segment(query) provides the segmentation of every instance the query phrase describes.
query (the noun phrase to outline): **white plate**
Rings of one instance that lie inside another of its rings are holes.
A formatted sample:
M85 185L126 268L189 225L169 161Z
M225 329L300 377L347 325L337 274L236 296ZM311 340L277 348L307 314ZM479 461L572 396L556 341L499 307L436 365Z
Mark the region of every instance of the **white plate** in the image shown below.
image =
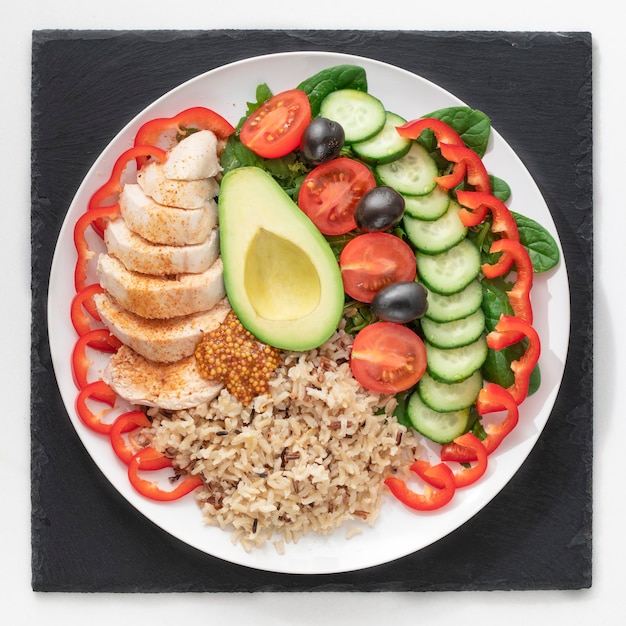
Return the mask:
M542 340L542 384L540 390L522 405L519 425L490 459L488 472L476 485L458 492L446 508L430 514L418 514L407 510L390 496L385 496L379 518L373 528L364 526L363 533L347 541L344 528L329 536L308 535L296 544L287 544L286 555L279 555L272 545L248 553L231 543L230 533L204 525L192 496L174 503L160 504L142 498L130 487L124 466L116 459L106 438L90 432L78 419L74 407L76 392L71 373L70 357L76 336L70 321L69 307L74 294L73 271L76 259L72 240L74 223L86 207L91 194L108 179L114 162L121 153L132 145L134 135L141 124L153 118L173 115L182 109L200 105L214 109L235 124L245 112L246 102L253 100L257 85L265 81L274 93L290 88L322 69L342 63L358 64L366 70L370 92L380 98L387 108L410 120L440 108L464 103L431 82L399 68L361 57L324 52L296 52L270 55L244 60L205 73L172 90L143 111L118 134L99 157L81 185L69 209L58 240L51 271L48 312L51 352L56 377L66 408L80 438L97 466L133 507L170 534L201 551L237 564L274 572L311 574L344 572L382 564L422 549L457 529L485 506L507 483L525 460L543 429L555 402L566 360L569 334L569 287L564 260L555 270L538 277L533 288L535 324ZM509 183L513 192L509 204L512 209L537 220L558 240L557 231L545 202L529 173L513 151L497 132L493 131L489 148L484 160L488 170Z

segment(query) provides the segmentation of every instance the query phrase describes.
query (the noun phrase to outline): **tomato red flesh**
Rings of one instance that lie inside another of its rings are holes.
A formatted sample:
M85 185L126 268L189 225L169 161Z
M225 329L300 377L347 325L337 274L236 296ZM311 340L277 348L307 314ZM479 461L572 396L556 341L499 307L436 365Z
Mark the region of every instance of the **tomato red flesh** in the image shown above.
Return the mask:
M371 303L375 295L384 287L393 283L404 281L411 281L415 279L417 271L415 255L408 244L394 235L387 233L375 232L360 235L351 240L343 249L339 260L345 292L351 297L361 302Z
M311 120L311 109L307 95L302 91L295 89L285 91L270 98L251 114L242 126L240 133L241 142L248 148L258 155L264 158L279 158L296 149L300 144L304 132Z
M299 207L313 222L324 235L341 235L356 229L357 225L354 216L356 205L366 192L377 186L373 173L365 165L347 157L340 157L318 166L309 173L303 182L299 193L298 202Z
M421 378L426 370L427 362L425 346L420 337L408 327L393 322L376 322L365 327L356 335L352 348L350 363L354 377L365 388L376 393L394 394L414 386Z

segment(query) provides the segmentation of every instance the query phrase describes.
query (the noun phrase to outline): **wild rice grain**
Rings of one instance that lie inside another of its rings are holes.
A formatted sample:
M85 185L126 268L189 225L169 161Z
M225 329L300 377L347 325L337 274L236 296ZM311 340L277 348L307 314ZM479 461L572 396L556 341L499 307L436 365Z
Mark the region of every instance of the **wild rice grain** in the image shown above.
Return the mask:
M271 541L280 554L286 543L293 543L308 533L331 534L347 520L357 520L372 526L379 513L385 477L392 474L406 475L419 444L413 433L398 423L393 415L396 403L392 396L372 394L361 387L352 376L349 365L352 337L340 329L322 347L305 353L283 352L280 364L270 382L268 394L256 398L245 407L225 389L215 400L196 409L167 413L151 409L152 426L145 433L151 445L173 457L175 466L202 476L206 484L194 492L204 522L232 532L231 539L248 551Z

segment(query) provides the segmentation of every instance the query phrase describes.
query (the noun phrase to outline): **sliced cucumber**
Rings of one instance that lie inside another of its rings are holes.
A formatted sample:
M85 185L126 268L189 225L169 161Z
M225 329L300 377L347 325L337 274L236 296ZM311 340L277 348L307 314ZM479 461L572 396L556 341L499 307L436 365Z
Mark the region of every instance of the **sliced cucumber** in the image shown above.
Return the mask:
M424 316L425 317L436 322L448 322L466 317L474 312L481 307L483 296L483 291L481 283L478 279L474 279L465 288L458 292L450 295L444 295L431 291L428 294L428 308Z
M412 142L409 151L402 157L390 163L375 166L375 173L382 184L390 186L403 195L416 196L421 196L432 192L437 184L435 179L438 175L437 165L426 149L416 142Z
M447 322L436 322L427 318L420 319L421 326L425 339L434 346L445 349L465 346L477 340L481 335L485 328L485 315L482 308L478 308L475 312L464 318Z
M416 253L418 271L420 279L429 290L446 295L454 294L462 290L472 281L477 278L481 267L481 260L478 248L467 236L461 242L444 252L434 255L428 255L420 252Z
M391 112L386 112L386 117L384 126L377 134L368 140L351 144L355 154L364 161L381 164L390 162L398 159L405 155L409 150L411 145L411 140L404 137L400 136L396 130L396 126L400 126L406 122L403 118Z
M428 221L420 220L405 214L403 218L404 228L411 243L421 252L428 254L437 254L449 249L465 238L467 234L467 229L460 220L458 214L461 209L460 205L452 199L445 214L436 220Z
M320 116L335 121L341 125L345 134L345 142L349 144L365 141L380 132L386 122L386 112L382 102L369 93L353 89L341 89L330 93L325 97L320 106Z
M446 213L451 199L448 192L437 184L430 193L420 196L405 196L405 214L413 218L429 221L438 219Z
M407 414L413 428L418 432L436 443L449 443L466 432L469 426L470 412L469 408L451 412L438 412L425 405L418 392L414 392L410 397L407 406Z
M476 341L468 345L456 348L442 349L432 345L427 340L425 344L428 364L428 370L432 377L442 382L458 382L466 379L482 366L487 356L488 348L485 336L481 335Z
M438 381L429 374L425 373L418 384L417 391L423 403L435 411L444 412L458 411L469 407L475 402L483 383L483 379L480 371L475 371L471 376L459 382L449 383Z

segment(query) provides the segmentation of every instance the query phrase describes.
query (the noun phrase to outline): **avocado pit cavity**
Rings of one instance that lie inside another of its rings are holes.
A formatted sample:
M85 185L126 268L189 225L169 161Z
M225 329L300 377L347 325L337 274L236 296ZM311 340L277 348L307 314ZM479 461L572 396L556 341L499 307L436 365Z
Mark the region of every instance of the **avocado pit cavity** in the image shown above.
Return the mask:
M315 266L307 254L292 242L267 230L261 228L252 240L246 256L244 277L246 290L249 300L257 315L263 319L278 321L296 320L304 317L316 309L319 303L321 294L321 282Z

